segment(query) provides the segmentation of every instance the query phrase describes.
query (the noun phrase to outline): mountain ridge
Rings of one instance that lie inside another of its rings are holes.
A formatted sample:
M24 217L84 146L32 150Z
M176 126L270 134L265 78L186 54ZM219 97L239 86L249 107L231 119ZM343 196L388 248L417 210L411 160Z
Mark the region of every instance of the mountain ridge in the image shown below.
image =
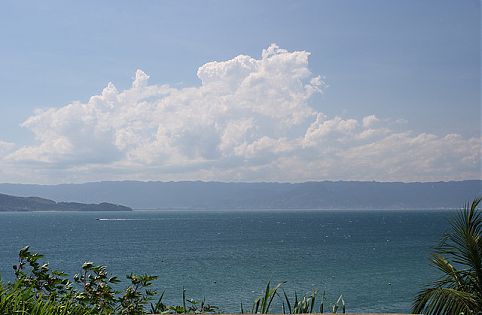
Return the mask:
M0 184L0 192L24 196L34 195L63 201L67 200L86 203L97 203L105 201L117 204L123 204L135 209L287 209L414 209L437 208L459 208L467 201L482 194L482 180L467 180L463 181L415 182L410 183L398 182L338 181L314 181L298 183L252 182L168 181L109 181L74 184L41 185L31 184Z

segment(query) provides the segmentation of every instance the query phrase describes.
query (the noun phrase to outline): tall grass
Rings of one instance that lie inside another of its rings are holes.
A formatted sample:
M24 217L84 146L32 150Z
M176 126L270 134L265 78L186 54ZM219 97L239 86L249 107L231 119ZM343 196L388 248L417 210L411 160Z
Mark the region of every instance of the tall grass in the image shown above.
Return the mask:
M77 304L67 302L61 303L53 301L45 300L38 296L36 294L32 289L24 288L17 284L7 285L0 283L0 314L5 315L50 315L54 314L63 315L85 315L98 314Z
M281 309L284 314L304 314L317 312L320 313L324 313L325 292L319 295L317 290L312 290L311 294L306 294L299 298L297 293L294 294L294 297L291 301L285 290L281 288L285 282L280 283L274 287L271 287L271 283L269 281L263 293L254 300L250 313L255 314L268 314L272 312L273 301L278 300L281 304ZM333 313L340 311L345 314L346 309L345 302L341 294L337 301L331 307ZM241 313L246 313L243 304L241 304ZM317 308L317 297L320 296L320 301ZM281 296L280 291L284 294Z

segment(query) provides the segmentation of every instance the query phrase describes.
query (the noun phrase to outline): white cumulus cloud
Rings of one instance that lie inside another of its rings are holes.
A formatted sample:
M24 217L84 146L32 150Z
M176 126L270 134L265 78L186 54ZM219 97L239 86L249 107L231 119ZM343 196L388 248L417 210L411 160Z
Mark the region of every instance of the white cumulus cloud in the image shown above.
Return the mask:
M263 50L260 58L241 55L226 61L215 61L204 64L197 70L200 86L181 88L149 83L149 75L138 69L130 88L119 90L110 82L99 95L92 96L87 102L77 102L37 112L23 122L22 126L32 131L37 143L21 147L0 141L0 163L16 166L18 176L24 174L40 182L60 182L112 179L150 179L165 180L188 179L219 180L271 180L294 181L331 179L390 180L426 180L480 178L480 138L467 139L455 134L444 135L416 134L409 131L393 130L387 122L370 113L360 119L349 117L329 117L315 109L310 102L315 94L324 92L325 83L309 69L309 51L288 51L274 44Z

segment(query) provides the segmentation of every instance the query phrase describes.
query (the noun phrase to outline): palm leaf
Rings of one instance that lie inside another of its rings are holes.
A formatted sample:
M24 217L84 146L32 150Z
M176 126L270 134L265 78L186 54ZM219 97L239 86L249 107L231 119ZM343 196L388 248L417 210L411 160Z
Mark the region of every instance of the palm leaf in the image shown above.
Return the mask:
M481 235L482 227L482 219L478 207L482 199L480 197L473 200L471 204L465 204L464 208L459 211L451 223L451 231L444 234L441 242L435 249L435 253L432 257L432 263L444 276L434 282L433 286L420 291L415 298L412 308L413 313L436 314L477 314L482 313L482 239Z

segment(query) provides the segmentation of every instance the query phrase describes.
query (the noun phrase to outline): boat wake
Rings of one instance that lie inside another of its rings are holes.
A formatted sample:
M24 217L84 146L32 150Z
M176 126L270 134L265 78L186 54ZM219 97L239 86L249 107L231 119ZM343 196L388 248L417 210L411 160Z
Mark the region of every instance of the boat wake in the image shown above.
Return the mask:
M101 221L146 221L149 219L144 219L126 218L96 218L96 220Z

